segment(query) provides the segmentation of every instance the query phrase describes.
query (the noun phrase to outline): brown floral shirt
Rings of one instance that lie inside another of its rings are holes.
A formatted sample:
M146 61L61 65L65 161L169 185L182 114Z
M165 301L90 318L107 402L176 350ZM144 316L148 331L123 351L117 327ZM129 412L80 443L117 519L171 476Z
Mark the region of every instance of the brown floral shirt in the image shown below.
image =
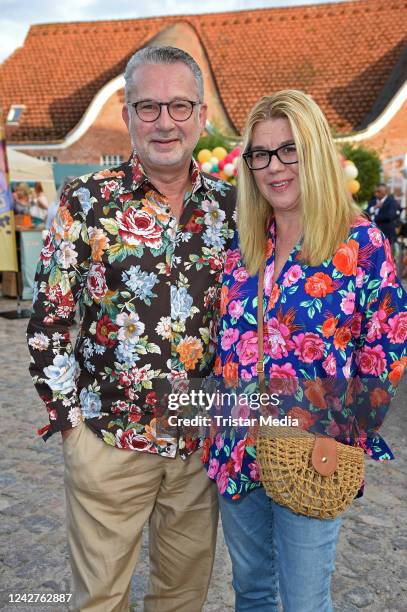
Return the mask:
M115 168L75 179L64 191L58 212L42 250L35 280L32 315L27 332L31 360L30 371L39 394L46 404L50 423L39 432L46 439L55 432L77 426L82 418L92 430L108 444L118 448L143 451L174 458L177 450L185 457L202 445L199 430L171 423L168 398L170 393L183 391L209 373L214 359L219 303L220 281L225 254L234 236L234 188L220 180L201 173L194 161L191 166L192 190L185 195L184 208L179 223L172 214L168 201L149 181L135 152L128 162ZM80 331L75 346L71 345L69 329L73 324L77 302L81 315Z

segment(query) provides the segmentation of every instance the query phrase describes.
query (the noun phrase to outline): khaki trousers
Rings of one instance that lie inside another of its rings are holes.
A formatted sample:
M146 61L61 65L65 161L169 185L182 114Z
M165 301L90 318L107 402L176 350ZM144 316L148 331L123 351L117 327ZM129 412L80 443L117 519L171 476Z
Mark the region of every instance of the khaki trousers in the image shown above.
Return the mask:
M200 461L201 450L184 461L178 457L172 459L135 451L122 450L106 445L83 422L63 442L67 515L68 543L73 576L73 607L74 611L122 612L130 610L128 599L131 579L139 554L143 525L149 520L150 581L148 593L144 600L144 612L200 612L206 597L214 559L218 513L216 487L208 478Z

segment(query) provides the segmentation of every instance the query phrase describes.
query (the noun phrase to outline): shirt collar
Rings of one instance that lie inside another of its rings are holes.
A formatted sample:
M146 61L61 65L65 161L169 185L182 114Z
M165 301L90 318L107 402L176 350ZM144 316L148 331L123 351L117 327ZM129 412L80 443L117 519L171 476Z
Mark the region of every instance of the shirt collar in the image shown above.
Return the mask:
M157 191L153 184L151 183L136 151L134 150L129 160L128 165L130 169L131 181L131 185L132 189L136 189L145 183L147 183L153 187ZM190 168L190 175L192 187L191 192L194 193L203 187L207 189L208 187L205 182L204 177L201 172L197 163L194 158L192 158Z

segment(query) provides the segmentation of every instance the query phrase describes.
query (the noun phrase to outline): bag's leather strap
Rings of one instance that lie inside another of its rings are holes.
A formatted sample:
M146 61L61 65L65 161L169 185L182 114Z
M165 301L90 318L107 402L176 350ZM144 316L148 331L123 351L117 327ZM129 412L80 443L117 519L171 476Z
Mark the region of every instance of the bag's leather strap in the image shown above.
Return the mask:
M256 365L256 369L258 377L260 390L263 394L265 390L264 360L264 311L263 304L264 282L264 278L266 259L263 259L258 272L258 286L257 319L258 347L258 360Z

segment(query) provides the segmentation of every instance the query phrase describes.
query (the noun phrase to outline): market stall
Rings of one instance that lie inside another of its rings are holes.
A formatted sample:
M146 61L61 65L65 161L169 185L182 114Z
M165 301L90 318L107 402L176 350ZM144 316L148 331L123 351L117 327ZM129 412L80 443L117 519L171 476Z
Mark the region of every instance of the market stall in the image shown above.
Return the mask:
M9 179L11 183L18 183L23 182L30 183L41 182L48 202L52 202L56 196L56 190L52 167L50 162L39 160L34 157L22 153L10 147L7 147L7 156L9 168Z

